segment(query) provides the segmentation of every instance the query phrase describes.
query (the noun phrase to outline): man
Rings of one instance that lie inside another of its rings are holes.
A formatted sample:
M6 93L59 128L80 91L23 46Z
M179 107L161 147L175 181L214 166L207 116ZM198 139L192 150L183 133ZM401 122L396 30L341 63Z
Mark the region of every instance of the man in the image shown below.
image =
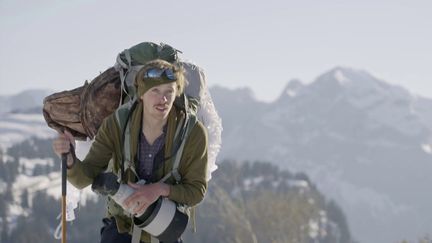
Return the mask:
M148 63L136 74L135 85L139 102L130 117L130 152L133 161L124 161L123 154L122 134L123 130L118 123L114 113L106 118L99 129L91 148L85 159L81 162L70 154L70 144L75 145L74 137L68 132L59 135L53 142L53 149L59 156L63 153L69 153L67 161L68 169L68 180L78 188L83 188L91 184L95 177L109 168L116 174L121 176L123 183L126 183L135 190L127 199L120 203L109 198L107 205L107 216L104 220L105 225L102 230L101 242L131 242L131 237L133 226L132 216L140 215L161 196L183 205L193 206L202 201L207 189L206 173L207 167L207 136L205 128L199 121L195 124L187 138L181 158L178 171L182 179L178 182L171 176L164 182L158 181L171 172L173 165L173 155L174 138L177 127L181 125L186 114L184 110L173 105L175 98L183 93L185 82L182 67L161 60L156 60ZM150 235L143 231L141 235L141 242L150 242ZM145 180L147 184L135 184L140 179Z

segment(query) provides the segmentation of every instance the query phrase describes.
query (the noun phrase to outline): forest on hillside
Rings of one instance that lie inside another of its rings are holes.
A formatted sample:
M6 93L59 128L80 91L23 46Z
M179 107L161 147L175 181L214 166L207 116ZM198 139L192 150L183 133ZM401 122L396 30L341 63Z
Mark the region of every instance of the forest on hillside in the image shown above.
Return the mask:
M209 184L209 190L203 202L197 207L195 219L197 232L193 234L191 225L182 238L187 242L297 242L305 243L316 242L327 243L340 242L346 243L353 242L344 214L336 203L324 197L305 173L293 173L266 162L222 161ZM15 145L0 154L0 179L3 185L0 201L1 242L6 243L45 242L59 242L52 236L59 222L57 218L60 211L60 202L49 195L43 189L31 195L25 189L21 192L11 192L18 176L21 172L33 177L59 171L58 159L52 152L50 141L36 138ZM89 200L76 210L77 219L68 225L68 242L98 242L104 214L105 200L102 196L94 200ZM43 158L53 160L57 163L35 166L31 173L20 162L20 158ZM22 214L12 218L10 214L11 210L21 209Z

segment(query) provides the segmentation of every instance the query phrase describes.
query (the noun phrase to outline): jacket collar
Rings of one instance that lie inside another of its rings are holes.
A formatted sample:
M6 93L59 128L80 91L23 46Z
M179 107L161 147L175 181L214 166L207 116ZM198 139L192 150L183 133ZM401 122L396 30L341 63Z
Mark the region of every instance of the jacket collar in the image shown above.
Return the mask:
M142 102L139 102L136 107L132 114L130 122L131 133L130 136L130 148L132 157L135 163L135 168L138 166L137 153L139 138L140 131L142 122L142 118L143 106ZM167 130L165 142L165 157L167 158L171 156L173 144L174 136L179 122L185 115L185 113L179 109L177 109L174 104L168 116L167 126ZM172 163L168 162L171 160L165 162L169 166L165 166L165 171L163 171L163 174L169 173L172 169Z

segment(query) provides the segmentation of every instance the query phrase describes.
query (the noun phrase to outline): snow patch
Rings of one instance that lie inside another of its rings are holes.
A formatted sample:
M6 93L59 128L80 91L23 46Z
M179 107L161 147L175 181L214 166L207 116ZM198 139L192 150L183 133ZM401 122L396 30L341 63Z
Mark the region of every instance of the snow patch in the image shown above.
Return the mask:
M0 140L0 148L4 150L5 151L14 144L17 143L24 141L27 137L25 135L17 133L9 132L7 133L1 133Z
M289 185L293 187L302 188L307 188L309 187L309 183L305 180L291 180L290 182L289 180Z
M9 210L9 217L11 218L15 218L17 216L22 215L24 214L24 210L23 209L20 205L16 204L10 204L8 208ZM13 221L9 219L8 222ZM13 227L14 226L10 227L13 228Z
M38 158L33 159L25 158L21 157L20 159L19 157L19 164L24 167L25 171L23 171L25 174L30 175L34 170L34 169L37 165L46 166L54 166L54 162L52 158L48 158L44 159Z
M14 195L14 198L17 198L22 191L26 190L30 193L28 194L33 194L39 191L42 191L48 188L48 189L52 187L59 186L60 186L59 180L60 176L58 172L53 172L55 173L51 173L47 176L45 175L35 176L31 176L23 174L18 175L16 179L16 181L13 185L13 191L18 195Z
M0 194L6 193L5 192L7 188L7 183L0 179Z
M16 120L24 121L26 122L30 122L45 123L45 120L43 116L39 114L23 114L17 113L15 114L11 114L10 113L9 118Z
M296 97L297 96L297 92L293 90L288 89L287 91L286 89L286 95L288 95L290 97Z
M264 180L264 177L262 176L257 176L259 177L251 178L247 178L243 181L243 185L245 190L249 190L260 183Z
M12 188L15 205L19 205L21 201L21 196L24 191L27 190L29 197L29 201L31 202L38 191L45 191L50 196L60 201L61 196L61 172L53 172L47 175L35 176L30 176L23 174L18 175ZM95 200L99 197L91 190L91 187L87 187L82 190L77 189L67 181L67 194L66 201L68 209L68 213L67 217L69 222L75 218L72 210L77 207L78 202L85 205L88 200ZM14 208L14 209L11 215L22 215L25 210L18 206ZM30 161L38 161L36 160L27 160ZM40 163L44 163L41 159Z
M14 144L19 143L23 141L32 137L36 137L45 139L55 137L55 131L48 127L45 122L42 114L20 114L18 113L14 114L8 113L3 115L0 119L0 149L6 150Z
M4 129L13 130L17 130L21 131L28 132L32 131L34 128L30 126L26 125L28 124L23 124L17 123L13 121L0 121L0 128Z
M424 152L430 154L432 154L432 144L422 144L421 147Z
M335 70L334 76L337 81L342 85L347 83L350 82L350 79L346 77L342 71L341 70L337 70L336 72Z
M320 229L319 224L319 222L317 220L311 219L309 221L309 228L308 226L309 230L309 237L313 239L317 238L319 234Z

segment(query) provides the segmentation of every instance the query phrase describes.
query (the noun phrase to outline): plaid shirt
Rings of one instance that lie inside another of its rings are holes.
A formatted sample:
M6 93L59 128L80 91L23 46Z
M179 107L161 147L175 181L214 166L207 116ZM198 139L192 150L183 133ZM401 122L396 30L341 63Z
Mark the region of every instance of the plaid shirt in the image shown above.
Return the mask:
M148 181L150 180L153 172L154 166L155 158L158 153L163 147L165 143L165 126L164 128L164 132L156 139L152 145L150 145L142 132L141 132L139 140L139 155L138 153L139 167L137 173L140 178Z

